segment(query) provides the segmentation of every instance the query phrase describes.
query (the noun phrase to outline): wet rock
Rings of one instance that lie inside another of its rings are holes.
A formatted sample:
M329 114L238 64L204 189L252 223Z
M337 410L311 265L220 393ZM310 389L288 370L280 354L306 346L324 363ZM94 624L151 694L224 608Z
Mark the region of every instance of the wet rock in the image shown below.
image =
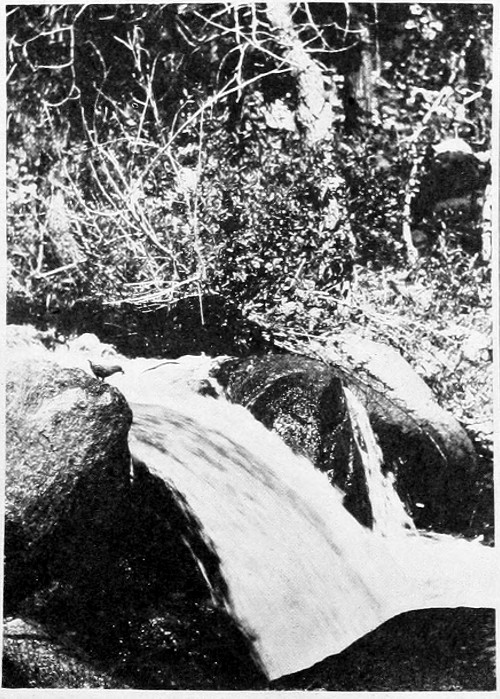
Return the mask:
M63 689L78 688L119 688L126 689L124 682L95 669L90 662L75 657L75 649L53 640L48 632L42 625L19 618L8 619L4 625L3 640L2 687L7 688L59 688Z
M52 348L58 345L60 341L56 331L52 330L40 330L28 324L23 325L9 324L6 329L6 346L8 350L37 349Z
M371 524L371 506L366 493L366 481L361 468L356 464L357 452L352 447L352 423L347 412L342 385L350 389L367 410L371 425L382 448L385 474L390 473L399 496L418 528L461 533L466 533L471 517L470 494L475 485L478 469L474 448L467 434L455 418L437 404L429 388L397 351L390 347L350 333L334 336L322 351L323 362L301 356L271 355L246 359L229 359L211 371L224 387L228 397L250 409L256 418L275 431L296 451L306 455L319 469L328 471L332 481L347 493L346 506L362 523Z
M137 463L132 470L128 444L131 410L118 389L89 375L86 371L52 362L59 355L47 351L28 329L12 335L7 386L7 430L5 608L9 638L5 647L4 674L10 687L112 687L236 689L260 681L261 676L252 658L245 637L223 606L214 605L213 590L207 586L206 570L214 581L221 580L217 559L199 532L199 524L190 517L180 494L175 494L156 479L144 474ZM72 361L63 352L62 361Z
M269 429L274 431L297 453L307 456L317 468L328 473L330 481L346 492L345 505L364 525L372 525L372 515L363 468L353 442L352 427L340 378L333 368L324 363L298 356L269 355L247 359L229 359L213 369L212 374L224 387L229 398L249 409L253 415Z
M456 419L437 404L430 389L396 350L386 345L348 332L331 338L324 352L325 359L335 365L342 373L344 382L363 403L369 415L371 424L383 451L385 470L394 473L396 489L418 527L463 533L467 530L470 518L470 494L477 476L477 461L473 445L467 434Z
M5 547L5 603L7 608L25 596L30 589L51 578L58 570L74 566L84 555L102 555L103 535L111 519L118 516L129 484L129 463L127 435L131 420L131 412L120 392L75 369L64 369L40 356L18 358L9 360L7 376Z

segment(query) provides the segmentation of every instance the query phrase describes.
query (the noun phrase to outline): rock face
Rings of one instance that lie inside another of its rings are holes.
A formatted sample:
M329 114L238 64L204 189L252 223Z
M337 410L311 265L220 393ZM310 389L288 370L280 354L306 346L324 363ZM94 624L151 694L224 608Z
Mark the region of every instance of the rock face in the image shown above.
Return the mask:
M129 484L128 450L126 438L131 421L131 411L119 392L88 377L80 371L63 369L47 360L33 358L10 361L7 378L6 470L5 589L5 603L7 607L26 594L30 587L48 579L60 568L74 560L81 560L82 546L100 548L108 521L118 516Z
M386 345L346 333L332 338L324 352L324 357L342 373L344 383L360 400L367 410L372 427L378 439L384 455L384 470L394 473L396 489L418 527L465 534L470 517L470 494L477 476L477 461L473 445L465 431L454 417L437 404L429 388L397 351Z
M371 524L371 509L364 475L356 460L357 452L352 447L352 421L347 410L342 386L349 388L366 409L383 453L384 473L393 475L397 492L418 528L465 533L470 519L470 493L477 476L477 463L473 446L465 431L454 417L437 405L429 388L397 351L388 346L354 335L345 334L334 338L322 353L324 362L299 356L271 355L223 362L213 373L231 400L247 407L259 421L278 433L289 446L308 457L320 469L328 472L330 480L346 492L346 506L362 523Z
M123 683L101 672L96 672L91 665L72 656L70 651L53 642L48 634L40 624L18 618L5 621L3 635L3 648L4 654L2 668L3 686L23 688L31 687L35 688L48 687L67 689L73 688L126 689Z
M122 394L114 387L89 375L84 369L62 367L30 331L17 329L11 336L7 386L7 446L4 604L6 637L4 645L4 687L77 687L232 688L258 685L262 675L252 659L250 644L228 612L216 603L224 584L217 558L203 537L200 524L191 517L181 496L136 465L132 467L127 438L133 414Z
M296 452L309 458L318 469L327 473L331 482L346 493L344 505L361 523L370 526L372 522L372 514L364 472L359 460L359 455L353 444L352 426L340 378L337 372L326 364L299 356L270 355L246 359L230 359L213 370L214 377L223 385L230 400L244 406L269 429L273 430Z

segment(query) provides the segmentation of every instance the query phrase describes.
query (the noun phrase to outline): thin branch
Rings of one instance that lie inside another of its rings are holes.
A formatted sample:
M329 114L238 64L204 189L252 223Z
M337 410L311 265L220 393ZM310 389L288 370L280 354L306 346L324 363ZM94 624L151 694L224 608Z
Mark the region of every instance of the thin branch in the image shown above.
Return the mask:
M268 49L259 42L255 42L249 37L245 35L244 38L246 43L258 51L270 56L281 64L286 62L283 57ZM194 14L219 30L227 33L236 34L236 29L232 27L225 27L216 22L211 19L204 17L195 11ZM275 41L275 36L270 33L270 37ZM298 65L294 66L298 68Z
M193 34L187 26L184 21L177 16L176 21L177 29L181 35L185 42L193 48L197 48L198 44L192 39L187 36L188 32L193 38Z
M77 267L82 263L75 262L68 264L52 270L45 272L37 272L31 275L40 278L47 278L68 270L69 269Z
M274 69L245 80L242 86L238 85L229 89L224 88L219 92L207 99L205 103L200 107L174 132L170 136L165 146L159 149L157 153L151 160L136 182L142 182L163 155L168 152L172 145L181 133L197 119L198 119L202 111L211 107L227 97L231 94L256 82L270 75L275 75L289 72L289 68L284 69Z

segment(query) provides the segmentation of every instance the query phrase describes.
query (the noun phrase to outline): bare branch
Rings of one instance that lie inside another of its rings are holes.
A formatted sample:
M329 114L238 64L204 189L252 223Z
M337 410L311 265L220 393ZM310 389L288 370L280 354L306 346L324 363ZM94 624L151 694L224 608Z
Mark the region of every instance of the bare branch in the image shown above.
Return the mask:
M263 73L248 79L242 84L228 89L224 88L220 91L211 97L189 117L186 120L177 130L172 132L167 142L157 153L152 159L138 179L142 182L152 169L157 163L169 150L178 137L195 121L199 118L201 111L210 108L230 95L237 91L263 79L267 76L281 74L289 72L289 68L284 69L274 69Z

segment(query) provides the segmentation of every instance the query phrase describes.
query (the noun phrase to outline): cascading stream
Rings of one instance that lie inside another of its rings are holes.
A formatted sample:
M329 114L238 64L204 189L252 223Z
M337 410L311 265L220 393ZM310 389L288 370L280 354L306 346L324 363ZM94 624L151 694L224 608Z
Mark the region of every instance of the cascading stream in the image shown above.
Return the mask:
M172 488L181 493L195 518L201 523L204 537L217 555L228 590L227 608L252 640L255 654L270 679L301 670L343 649L390 618L402 612L420 608L466 606L483 607L493 606L493 551L487 547L442 536L419 536L390 483L381 473L376 443L361 405L348 396L361 449L365 454L368 484L375 521L374 531L362 527L342 506L342 495L307 459L297 456L276 436L263 427L244 409L221 400L193 396L169 406L169 398L161 397L162 406L133 403L134 420L130 438L131 454Z
M393 486L392 479L382 473L382 453L370 424L368 415L362 404L349 389L344 388L344 392L352 425L354 441L359 452L363 465L372 512L374 532L393 537L399 535L406 536L409 531L417 532L411 518L405 510L402 502Z
M342 650L392 617L405 611L443 607L496 607L496 558L492 548L442 535L418 534L389 480L381 471L381 455L363 406L346 390L355 440L362 456L374 522L373 529L364 528L343 506L343 493L331 486L327 478L306 459L297 455L240 406L196 395L191 387L208 375L212 362L208 357L186 357L176 365L152 360L119 358L126 372L107 379L124 394L135 415L130 434L130 449L135 460L144 463L151 474L161 480L197 524L196 543L202 535L218 563L211 568L212 558L195 561L216 593L213 600L220 600L222 590L226 607L250 640L256 658L270 679L296 672ZM89 370L86 353L59 351L52 356L63 366ZM195 559L201 549L187 541Z

